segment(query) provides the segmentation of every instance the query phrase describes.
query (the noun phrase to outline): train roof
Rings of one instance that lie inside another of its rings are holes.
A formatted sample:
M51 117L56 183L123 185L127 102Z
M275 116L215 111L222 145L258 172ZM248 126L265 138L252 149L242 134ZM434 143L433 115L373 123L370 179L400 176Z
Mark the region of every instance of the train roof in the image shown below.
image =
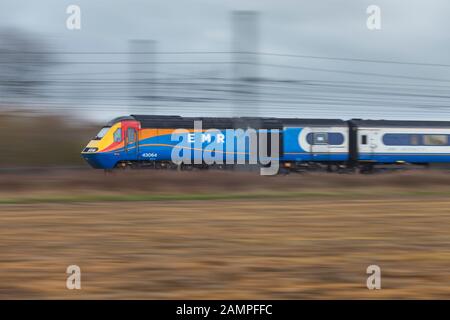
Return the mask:
M370 120L356 119L352 119L351 122L358 127L424 127L428 128L433 127L450 127L450 121L431 121L409 120Z
M345 121L338 119L311 119L289 118L254 117L191 117L171 116L149 115L131 115L132 118L140 122L142 128L193 128L194 122L201 120L204 128L226 129L235 128L247 128L280 129L286 126L333 126L347 126Z
M348 121L339 119L287 118L261 117L183 117L176 115L133 115L129 116L119 117L110 121L106 126L111 126L119 121L132 120L139 121L142 128L194 128L194 121L202 121L203 128L227 129L234 128L252 128L275 129L281 129L284 127L293 127L314 126L318 127L325 126L342 126L344 127L348 125ZM421 127L425 128L436 127L450 127L450 121L431 121L409 120L379 120L351 119L349 122L358 127Z
M283 126L306 126L304 125L311 126L347 126L347 122L343 120L339 119L321 119L295 118L282 118L278 119L283 123Z
M123 117L119 117L115 118L108 122L106 126L110 127L117 123L121 121L130 120L136 120L131 116L121 116Z

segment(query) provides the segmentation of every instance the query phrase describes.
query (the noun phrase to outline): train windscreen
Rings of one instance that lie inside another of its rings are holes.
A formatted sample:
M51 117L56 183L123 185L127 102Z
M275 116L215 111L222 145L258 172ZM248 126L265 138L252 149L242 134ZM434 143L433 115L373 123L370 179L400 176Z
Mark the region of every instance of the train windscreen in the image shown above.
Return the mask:
M99 140L103 138L106 134L110 128L111 127L105 127L101 129L99 133L98 133L94 139L95 140Z

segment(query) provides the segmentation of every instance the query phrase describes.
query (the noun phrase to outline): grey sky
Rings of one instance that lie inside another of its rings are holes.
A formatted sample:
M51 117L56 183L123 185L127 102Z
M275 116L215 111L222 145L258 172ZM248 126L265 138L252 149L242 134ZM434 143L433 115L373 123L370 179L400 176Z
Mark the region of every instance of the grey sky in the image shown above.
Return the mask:
M314 1L274 0L216 0L152 1L136 0L120 1L92 0L67 1L55 0L25 1L21 0L2 0L0 4L0 28L15 28L32 33L46 41L52 51L90 51L127 52L129 39L156 39L158 51L231 51L232 33L230 14L231 10L255 10L260 12L260 52L413 62L450 64L450 21L448 17L450 2L445 0L415 1L387 0L318 0ZM371 82L403 85L408 84L431 86L423 94L447 94L450 83L449 67L438 67L297 58L282 56L260 56L260 73L263 78L282 80L309 80L343 82ZM450 117L446 107L450 106L449 98L441 98L432 103L420 100L420 105L431 104L429 109L419 109L415 107L415 98L401 96L401 104L388 105L390 95L383 94L382 98L386 100L386 106L373 113L374 106L367 102L379 96L365 95L362 103L347 107L323 102L316 105L300 104L296 109L294 100L299 98L293 94L291 102L283 104L286 108L278 108L276 97L284 95L282 90L261 88L257 91L273 90L271 99L259 96L260 114L303 116L354 117L407 118L435 118ZM194 76L214 76L228 79L232 76L229 65L180 65L162 64L157 66L159 77L177 73ZM77 66L60 66L53 70L54 74L125 72L129 70L127 66ZM186 61L230 61L230 55L175 56L157 55L157 62ZM82 28L79 32L66 30L66 7L71 4L80 5L82 12ZM381 7L382 31L369 31L366 26L366 7L372 3ZM87 105L95 100L106 104L110 101L96 97L97 93L92 87L78 103ZM166 101L172 106L171 113L189 114L180 102ZM105 117L130 111L129 102L123 99L124 108L117 107ZM95 57L63 56L62 60L92 61ZM213 114L221 108L222 102L213 99L208 110ZM344 97L344 105L351 94L348 88L329 97ZM397 78L353 74L351 72L373 73L401 76ZM298 87L302 93L321 94L313 88ZM108 57L108 61L128 61L128 56ZM159 101L155 112L161 113L163 102ZM326 69L329 71L305 70L300 67ZM76 78L93 79L91 74ZM351 73L330 72L329 70L347 71ZM417 80L407 78L419 77L423 79ZM270 67L275 64L286 67ZM327 89L322 88L324 94L328 94ZM296 66L300 68L289 68L285 66ZM190 88L179 88L180 92Z

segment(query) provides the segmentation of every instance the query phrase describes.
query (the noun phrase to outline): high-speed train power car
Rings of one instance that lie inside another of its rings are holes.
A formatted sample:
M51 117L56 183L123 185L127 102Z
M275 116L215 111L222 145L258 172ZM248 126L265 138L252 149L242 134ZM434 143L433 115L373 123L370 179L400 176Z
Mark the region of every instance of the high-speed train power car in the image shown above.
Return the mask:
M182 152L193 151L191 155L195 163L200 163L204 167L203 159L194 159L213 153L220 158L230 157L235 160L240 155L250 156L252 152L250 144L246 143L238 147L229 141L236 139L236 131L252 128L258 133L276 133L279 152L275 155L270 155L271 145L275 141L269 137L265 141L268 156L276 157L283 169L298 171L321 168L331 171L359 168L363 170L369 170L380 165L398 165L411 164L426 165L434 163L450 163L450 122L434 121L361 120L278 118L225 118L137 115L115 118L101 129L97 136L93 138L82 152L83 158L93 167L107 170L120 167L140 167L161 168L174 167L173 161L174 149L178 149ZM214 142L223 144L223 148L212 149L208 146ZM195 123L201 121L201 129L196 128Z

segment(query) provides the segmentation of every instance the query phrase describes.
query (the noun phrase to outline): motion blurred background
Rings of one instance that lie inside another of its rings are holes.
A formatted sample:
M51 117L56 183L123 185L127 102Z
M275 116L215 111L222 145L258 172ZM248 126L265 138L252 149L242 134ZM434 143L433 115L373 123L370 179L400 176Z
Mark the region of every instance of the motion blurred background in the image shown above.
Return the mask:
M117 1L95 0L1 0L0 13L0 298L270 298L448 298L450 274L448 172L400 173L379 176L293 175L266 178L244 172L120 172L109 175L87 168L80 156L81 150L109 119L133 113L190 116L262 116L315 118L344 118L450 120L450 1L331 0L226 0ZM81 292L65 290L66 266L78 263L83 273ZM366 267L376 263L382 267L383 291L366 290ZM381 7L381 30L368 30L366 9L372 4ZM66 26L70 4L81 8L81 30L71 30Z

